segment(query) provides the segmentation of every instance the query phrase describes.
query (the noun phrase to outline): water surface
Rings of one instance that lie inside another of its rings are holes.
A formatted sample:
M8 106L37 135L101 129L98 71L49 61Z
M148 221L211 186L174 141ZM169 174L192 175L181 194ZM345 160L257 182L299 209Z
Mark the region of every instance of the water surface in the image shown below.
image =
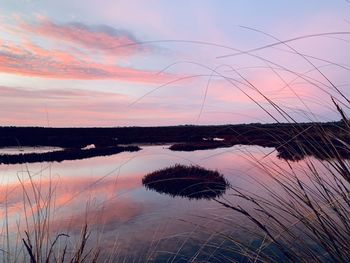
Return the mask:
M80 160L46 163L38 163L15 165L0 165L2 217L5 224L5 212L8 216L13 240L16 235L16 222L19 222L21 231L25 230L23 205L24 201L23 188L29 193L30 198L34 198L30 180L39 188L44 200L49 191L54 204L51 217L51 232L68 233L73 237L79 234L81 228L86 221L93 232L91 243L97 243L103 247L105 253L130 260L144 258L160 262L166 258L173 257L182 262L186 262L198 251L204 254L211 250L204 249L206 244L215 244L224 248L222 234L234 236L243 240L249 238L241 227L242 217L212 200L190 200L179 197L172 197L145 189L142 185L142 178L150 172L176 164L193 164L220 171L232 186L243 188L255 193L261 192L261 186L257 181L273 187L274 181L256 163L261 162L269 163L276 162L282 167L288 165L283 161L277 159L273 149L251 146L238 146L222 149L191 152L171 152L168 145L159 145L155 146L143 146L141 152L126 152L114 155ZM230 190L221 199L236 202ZM212 261L221 260L214 252ZM32 215L27 210L27 218ZM5 211L5 203L9 209Z
M6 147L0 148L0 155L3 154L17 155L18 154L37 153L44 153L49 152L65 150L63 148L59 147L44 146L32 147L24 146L26 147Z

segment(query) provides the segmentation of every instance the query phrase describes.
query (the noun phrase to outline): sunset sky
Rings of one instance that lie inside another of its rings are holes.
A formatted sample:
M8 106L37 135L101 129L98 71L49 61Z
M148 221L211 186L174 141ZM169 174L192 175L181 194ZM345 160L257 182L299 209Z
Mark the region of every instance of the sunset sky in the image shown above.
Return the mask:
M296 121L327 121L340 119L333 106L330 97L334 97L346 105L345 100L334 87L346 96L350 95L350 3L345 0L303 0L283 1L239 0L235 1L197 0L128 1L106 0L102 1L82 0L1 0L0 8L0 126L42 126L49 127L81 126L148 126L190 124L219 124L286 121L271 104L272 102Z

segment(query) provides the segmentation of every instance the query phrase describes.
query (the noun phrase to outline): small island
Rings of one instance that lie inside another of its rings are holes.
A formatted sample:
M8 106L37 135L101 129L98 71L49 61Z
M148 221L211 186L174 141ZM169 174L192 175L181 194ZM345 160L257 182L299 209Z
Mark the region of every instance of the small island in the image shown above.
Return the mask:
M229 184L222 174L217 171L208 170L199 166L193 166L195 165L188 166L177 164L176 165L150 173L143 178L142 183L146 188L160 193L167 194L173 197L177 196L184 197L191 199L211 199L222 196L229 186Z

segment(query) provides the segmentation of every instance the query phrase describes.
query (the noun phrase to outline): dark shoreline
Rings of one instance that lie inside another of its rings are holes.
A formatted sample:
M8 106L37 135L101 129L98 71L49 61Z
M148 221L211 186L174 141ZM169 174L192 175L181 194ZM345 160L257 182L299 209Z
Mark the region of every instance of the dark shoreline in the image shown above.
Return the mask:
M51 152L50 156L58 155L57 160L65 160L65 157L84 155L89 152L95 156L115 153L121 150L119 144L125 145L134 144L172 144L169 150L178 151L190 151L231 147L235 145L256 145L264 147L275 147L280 158L296 161L301 159L308 155L312 155L320 159L337 158L340 154L341 158L350 158L350 153L343 142L350 144L350 137L343 122L329 122L327 123L307 123L295 124L291 123L283 124L249 124L206 126L194 126L190 125L159 127L130 127L108 128L52 128L30 127L0 127L0 147L21 146L46 146L61 147L69 150L62 151L58 154ZM47 160L48 153L42 154L26 154L26 160L40 160L39 156L44 156L43 161ZM13 163L16 157L0 155L0 163L8 162ZM93 143L97 148L88 150L80 150L84 147ZM16 155L18 160L23 159L23 155ZM5 159L13 159L13 161L5 161ZM222 141L214 140L220 137Z
M55 128L33 127L0 127L0 147L15 146L54 146L66 148L84 147L89 144L93 144L102 146L119 144L144 143L164 143L191 142L202 141L203 138L212 137L221 137L246 141L253 143L265 140L277 140L303 132L308 135L313 135L323 130L339 135L339 131L345 128L343 122L329 122L327 123L298 123L300 124L288 123L262 124L256 123L248 124L200 126L192 125L152 127L131 127L97 128Z
M57 151L42 153L11 154L0 155L0 164L19 164L24 163L47 162L60 162L66 160L76 160L90 158L98 156L107 156L123 152L132 152L139 151L141 148L137 146L116 146L114 147L109 147L88 149L84 150L80 149L69 149Z

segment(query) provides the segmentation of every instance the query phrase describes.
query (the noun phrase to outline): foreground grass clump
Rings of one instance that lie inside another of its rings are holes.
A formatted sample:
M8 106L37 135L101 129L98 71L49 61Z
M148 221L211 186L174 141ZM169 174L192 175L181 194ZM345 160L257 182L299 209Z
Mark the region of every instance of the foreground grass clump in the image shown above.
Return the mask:
M229 184L223 176L217 171L208 170L198 166L188 166L177 164L176 165L150 173L143 178L142 182L145 187L156 191L160 193L164 193L173 196L177 196L186 197L190 199L211 199L223 195L229 186Z
M260 182L261 192L255 193L242 189L232 187L233 194L237 199L235 204L225 201L216 200L225 207L241 214L254 225L247 230L248 235L261 244L257 249L251 242L243 244L241 253L249 258L253 258L259 262L350 262L350 161L343 158L342 153L350 152L350 145L343 141L339 140L337 145L334 141L334 137L321 129L317 137L323 139L319 142L328 142L331 147L321 149L315 158L307 158L298 164L291 164L286 157L286 163L269 163L254 158L256 166L266 173L273 182L273 186ZM340 113L345 124L344 130L350 135L350 123L348 118L337 103L334 104ZM294 147L303 155L308 155L308 150L304 144L299 144Z

